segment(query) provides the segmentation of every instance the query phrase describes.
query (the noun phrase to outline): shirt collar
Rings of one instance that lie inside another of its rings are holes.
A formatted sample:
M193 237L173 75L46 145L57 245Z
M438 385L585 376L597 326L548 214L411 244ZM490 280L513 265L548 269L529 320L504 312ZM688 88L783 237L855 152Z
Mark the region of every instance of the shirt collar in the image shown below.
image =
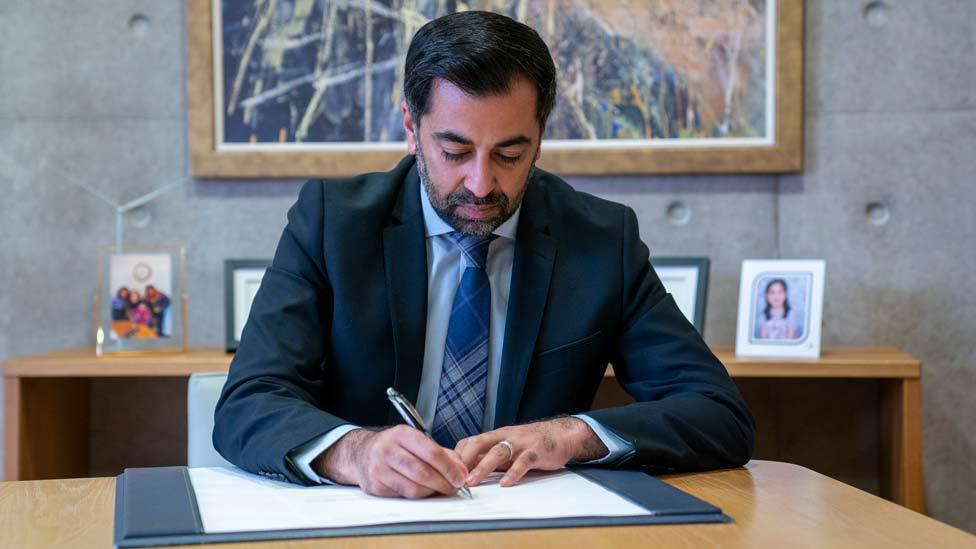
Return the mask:
M423 183L421 181L420 186L421 203L426 235L428 237L436 236L450 233L456 230L446 223L434 209L430 201ZM512 216L493 231L495 235L513 240L515 241L521 209L521 203Z

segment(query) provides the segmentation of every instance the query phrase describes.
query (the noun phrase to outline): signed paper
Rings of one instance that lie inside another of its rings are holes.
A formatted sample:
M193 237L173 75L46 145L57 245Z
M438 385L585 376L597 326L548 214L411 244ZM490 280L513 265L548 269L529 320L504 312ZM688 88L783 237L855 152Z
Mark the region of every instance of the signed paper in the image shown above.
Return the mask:
M531 473L516 486L502 489L497 483L498 475L493 475L480 485L472 488L473 500L456 497L436 497L420 500L409 500L368 496L356 487L334 486L305 487L274 481L236 469L220 468L190 468L190 473L205 533L218 533L374 525L394 523L607 516L626 516L649 515L647 510L570 471L547 473Z

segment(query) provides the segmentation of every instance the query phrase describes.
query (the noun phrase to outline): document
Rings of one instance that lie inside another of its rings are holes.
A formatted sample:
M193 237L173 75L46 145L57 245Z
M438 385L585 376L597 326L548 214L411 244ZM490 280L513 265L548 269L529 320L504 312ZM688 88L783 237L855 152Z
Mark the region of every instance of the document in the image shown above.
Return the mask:
M220 533L375 525L396 523L577 517L650 515L649 511L610 491L568 470L549 473L531 472L515 487L502 488L497 483L502 474L494 474L479 485L471 488L473 499L443 496L414 500L375 497L363 493L358 487L330 486L305 487L274 481L231 468L190 468L189 472L205 533Z

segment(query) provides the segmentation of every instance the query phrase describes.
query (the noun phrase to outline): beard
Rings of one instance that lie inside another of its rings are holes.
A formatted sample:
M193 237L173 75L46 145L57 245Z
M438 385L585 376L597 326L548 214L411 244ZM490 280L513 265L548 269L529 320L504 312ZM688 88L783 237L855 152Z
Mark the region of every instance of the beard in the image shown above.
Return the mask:
M443 220L456 231L472 236L487 237L502 224L513 216L519 208L529 181L534 173L535 164L534 161L517 195L511 199L502 192L496 190L483 197L478 197L462 185L446 196L440 196L432 183L428 173L422 150L418 143L416 154L416 162L419 176L432 207L439 216ZM459 215L458 209L467 205L497 207L498 214L480 219L472 219Z

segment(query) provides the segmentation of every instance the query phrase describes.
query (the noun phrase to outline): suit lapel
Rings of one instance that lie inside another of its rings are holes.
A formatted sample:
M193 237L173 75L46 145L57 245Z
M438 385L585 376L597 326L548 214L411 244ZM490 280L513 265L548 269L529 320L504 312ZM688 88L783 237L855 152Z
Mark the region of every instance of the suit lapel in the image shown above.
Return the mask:
M396 360L396 370L394 386L410 400L416 403L423 364L427 310L427 267L424 225L420 204L420 184L416 169L412 167L405 178L402 189L392 215L392 224L384 230L384 257L387 291L392 327ZM390 413L391 423L399 423L399 418L391 406Z
M536 190L537 185L530 182L523 201L516 241L504 343L500 371L494 424L496 428L514 423L528 371L532 360L549 292L549 288L556 251L556 241L549 233L548 213L542 197Z

